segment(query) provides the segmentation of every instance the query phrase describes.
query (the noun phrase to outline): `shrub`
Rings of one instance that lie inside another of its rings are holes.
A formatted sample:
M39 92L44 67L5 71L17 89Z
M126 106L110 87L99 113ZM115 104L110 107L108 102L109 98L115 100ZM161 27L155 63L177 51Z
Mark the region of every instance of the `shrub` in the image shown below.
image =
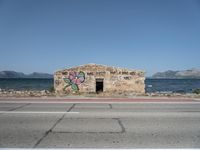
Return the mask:
M200 89L195 89L194 88L193 93L198 94L200 94Z
M49 92L54 93L55 91L54 87L52 86L50 87L49 88Z

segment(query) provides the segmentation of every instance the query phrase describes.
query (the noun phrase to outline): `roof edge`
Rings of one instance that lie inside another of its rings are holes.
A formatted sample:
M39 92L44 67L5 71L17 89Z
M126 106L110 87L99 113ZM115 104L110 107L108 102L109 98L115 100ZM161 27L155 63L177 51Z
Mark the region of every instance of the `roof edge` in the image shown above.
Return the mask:
M69 70L75 68L87 66L91 66L89 65L93 66L95 65L98 66L108 67L112 67L118 69L124 69L132 71L136 71L145 73L145 71L143 70L133 69L120 67L112 66L105 65L101 64L90 63L81 65L75 66L73 66L68 68L62 69L60 69L54 72L54 74L58 72L64 71L65 70Z

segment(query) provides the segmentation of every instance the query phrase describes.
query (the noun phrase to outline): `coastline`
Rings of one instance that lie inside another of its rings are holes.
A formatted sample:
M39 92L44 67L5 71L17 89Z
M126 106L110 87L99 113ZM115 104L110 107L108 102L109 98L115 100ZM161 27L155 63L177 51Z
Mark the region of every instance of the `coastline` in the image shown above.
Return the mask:
M100 94L92 93L83 93L65 94L57 94L54 92L47 90L17 90L9 89L11 90L0 89L0 98L92 98L90 99L97 98L168 98L166 99L175 98L190 98L194 99L195 98L200 99L200 94L190 93L183 93L165 92L156 92L140 94L134 93L98 93Z

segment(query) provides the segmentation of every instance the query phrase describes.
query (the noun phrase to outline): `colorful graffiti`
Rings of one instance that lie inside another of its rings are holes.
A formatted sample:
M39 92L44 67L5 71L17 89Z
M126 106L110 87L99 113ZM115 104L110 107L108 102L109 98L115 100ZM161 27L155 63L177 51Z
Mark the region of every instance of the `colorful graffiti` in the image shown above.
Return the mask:
M62 89L65 90L66 90L66 88L71 86L71 89L76 92L80 90L79 89L78 85L79 85L85 81L85 73L81 71L79 72L70 72L68 78L63 78L63 80L64 80L66 84L64 88Z

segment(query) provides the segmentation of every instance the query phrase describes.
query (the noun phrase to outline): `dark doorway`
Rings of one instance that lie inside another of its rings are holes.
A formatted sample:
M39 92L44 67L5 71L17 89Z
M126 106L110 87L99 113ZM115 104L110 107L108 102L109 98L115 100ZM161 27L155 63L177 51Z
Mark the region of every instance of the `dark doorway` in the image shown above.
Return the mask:
M104 92L103 91L103 79L96 79L96 93Z

